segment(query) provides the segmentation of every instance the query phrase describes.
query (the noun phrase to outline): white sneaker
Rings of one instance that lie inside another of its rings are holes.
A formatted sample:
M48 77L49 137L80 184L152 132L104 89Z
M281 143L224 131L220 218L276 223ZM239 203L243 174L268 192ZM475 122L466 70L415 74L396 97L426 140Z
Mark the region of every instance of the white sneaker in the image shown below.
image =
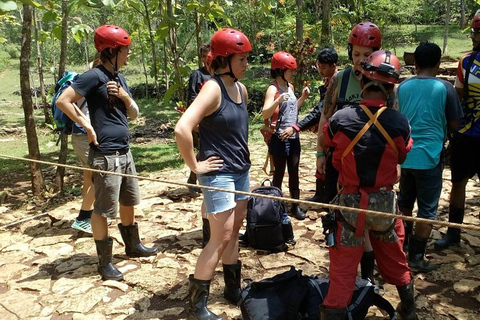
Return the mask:
M72 228L77 230L82 231L86 233L92 234L91 221L90 219L79 221L76 218L72 225Z

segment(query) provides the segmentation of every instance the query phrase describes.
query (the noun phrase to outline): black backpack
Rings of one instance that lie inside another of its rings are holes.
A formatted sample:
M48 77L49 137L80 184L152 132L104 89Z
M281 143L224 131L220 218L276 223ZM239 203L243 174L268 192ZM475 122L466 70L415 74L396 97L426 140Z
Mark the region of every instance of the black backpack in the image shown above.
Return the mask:
M245 235L243 239L244 244L253 248L278 252L285 251L287 248L282 232L282 216L286 211L284 202L260 197L251 197L248 202L246 219L247 223ZM265 180L260 187L254 189L252 193L275 196L279 197L283 197L282 191L278 188L274 186L266 186L265 182L269 180Z
M244 320L266 320L270 319L281 320L317 320L321 317L319 310L328 290L329 280L303 275L301 270L297 270L292 266L290 270L267 279L251 283L242 291L240 308ZM391 304L379 294L381 287L373 284L369 280L357 279L351 302L346 311L345 320L360 320L365 318L369 308L374 305L388 313L391 320L395 319L396 315L395 310Z

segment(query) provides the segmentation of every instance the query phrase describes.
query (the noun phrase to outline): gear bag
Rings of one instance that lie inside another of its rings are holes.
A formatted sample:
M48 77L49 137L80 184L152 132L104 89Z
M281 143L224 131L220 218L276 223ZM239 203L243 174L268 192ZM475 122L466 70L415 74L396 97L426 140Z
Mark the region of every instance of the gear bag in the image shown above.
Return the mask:
M267 250L275 252L286 251L287 247L285 243L287 239L284 239L282 229L282 217L284 212L286 212L284 201L275 200L259 197L251 197L248 202L246 219L247 223L244 241L245 245L258 249ZM278 188L274 186L265 186L267 180L263 181L261 186L251 191L254 193L279 197L283 197L282 191Z
M76 72L69 71L65 71L57 82L55 86L55 90L53 100L52 98L51 108L54 121L54 131L59 132L65 134L71 134L74 123L61 109L56 106L56 102L58 98L64 91L67 88L77 79L78 75ZM83 130L83 128L79 127L80 128Z
M240 308L244 320L265 320L269 319L282 320L316 320L320 318L319 309L328 291L329 280L303 275L301 270L297 270L292 266L290 270L267 279L251 283L242 291ZM396 315L394 307L379 294L383 288L363 279L357 279L350 305L346 309L345 319L352 320L364 320L370 307L374 305L388 313L391 320L395 319Z

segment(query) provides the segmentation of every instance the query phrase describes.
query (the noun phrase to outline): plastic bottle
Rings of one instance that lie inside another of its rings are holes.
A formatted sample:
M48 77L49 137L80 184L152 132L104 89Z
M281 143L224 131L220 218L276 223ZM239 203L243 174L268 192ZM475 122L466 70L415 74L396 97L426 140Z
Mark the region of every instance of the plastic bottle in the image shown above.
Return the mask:
M295 243L294 240L293 228L287 212L284 212L282 218L281 223L282 221L282 232L283 238L285 243L289 243L293 244Z

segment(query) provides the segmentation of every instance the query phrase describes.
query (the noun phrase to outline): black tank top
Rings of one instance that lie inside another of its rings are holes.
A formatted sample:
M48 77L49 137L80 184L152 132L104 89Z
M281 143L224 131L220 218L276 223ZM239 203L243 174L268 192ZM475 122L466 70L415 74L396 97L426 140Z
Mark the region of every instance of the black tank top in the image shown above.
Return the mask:
M212 172L206 175L225 173L236 174L243 173L249 170L251 165L249 149L248 148L248 114L241 87L237 84L242 100L240 103L236 103L230 99L222 82L218 76L213 76L212 80L217 82L221 89L222 96L220 105L216 111L210 115L206 116L199 124L200 142L200 151L197 160L202 161L212 156L218 156L225 161L220 170Z

